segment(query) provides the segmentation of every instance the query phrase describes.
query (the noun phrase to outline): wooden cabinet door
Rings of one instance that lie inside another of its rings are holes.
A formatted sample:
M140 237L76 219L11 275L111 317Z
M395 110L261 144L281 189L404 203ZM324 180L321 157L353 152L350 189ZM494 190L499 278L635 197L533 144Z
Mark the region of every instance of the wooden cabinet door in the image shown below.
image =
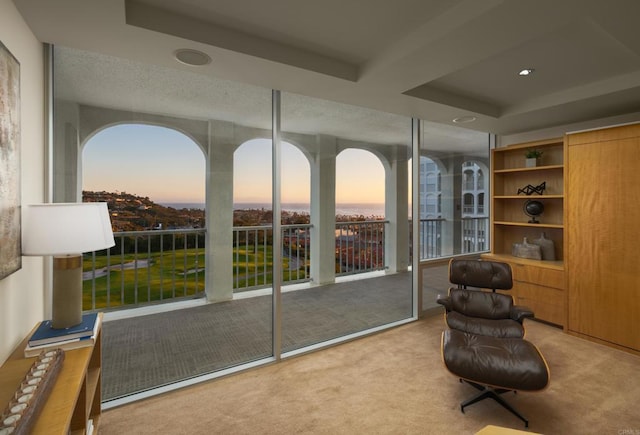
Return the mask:
M516 282L517 290L517 295L515 299L515 304L526 306L533 310L536 319L542 320L562 326L564 325L564 293L561 289L549 287L523 282Z
M583 334L640 351L640 125L635 125L577 134L568 136L567 167L569 189L566 228L568 239L567 269L568 273L568 329Z

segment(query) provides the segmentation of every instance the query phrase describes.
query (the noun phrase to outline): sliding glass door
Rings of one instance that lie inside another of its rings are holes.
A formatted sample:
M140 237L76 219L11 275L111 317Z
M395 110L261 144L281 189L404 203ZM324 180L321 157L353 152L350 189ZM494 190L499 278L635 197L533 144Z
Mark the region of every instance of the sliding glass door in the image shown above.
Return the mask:
M102 399L109 402L164 386L183 385L191 379L225 371L273 356L272 297L273 220L271 213L271 90L216 79L184 67L166 68L57 46L54 50L54 97L53 184L55 202L107 201L117 245L108 251L85 254L84 310L105 312L103 343Z
M357 107L287 93L283 93L281 102L282 148L281 186L282 198L282 224L284 232L282 303L282 352L287 354L306 347L323 343L411 318L412 314L412 279L410 271L409 224L410 195L408 177L411 153L411 119ZM292 226L295 213L305 215L308 226ZM298 283L303 276L308 285ZM295 280L291 279L292 270L296 271Z
M478 255L489 250L489 190L490 147L493 136L487 133L425 121L421 121L420 172L419 176L420 188L420 198L419 253L422 264L421 270L423 285L423 310L435 307L438 294L446 293L449 286L448 275L448 258L458 255Z

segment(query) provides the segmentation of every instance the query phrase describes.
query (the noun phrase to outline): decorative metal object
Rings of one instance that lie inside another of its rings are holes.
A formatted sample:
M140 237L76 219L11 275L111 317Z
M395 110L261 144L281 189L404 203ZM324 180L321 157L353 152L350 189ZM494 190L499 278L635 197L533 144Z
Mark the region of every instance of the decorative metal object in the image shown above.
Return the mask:
M544 206L542 202L535 200L527 200L524 204L523 209L525 214L531 218L528 223L538 224L540 222L536 218L544 212Z
M536 194L542 195L544 191L546 188L546 181L538 185L539 186L534 186L530 184L522 188L519 188L517 192L518 195L522 193L523 193L528 196L533 194L534 193L538 193Z

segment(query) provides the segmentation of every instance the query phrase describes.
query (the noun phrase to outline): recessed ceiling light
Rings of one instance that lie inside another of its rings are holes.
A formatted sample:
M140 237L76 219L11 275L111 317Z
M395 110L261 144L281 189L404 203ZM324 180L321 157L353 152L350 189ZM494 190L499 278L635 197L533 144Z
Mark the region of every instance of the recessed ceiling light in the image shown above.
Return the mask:
M210 56L203 52L197 50L189 49L179 49L174 52L175 59L182 63L191 66L203 66L209 64L212 60Z
M454 123L467 123L474 122L477 118L474 116L461 116L463 117L458 117L454 119L453 120Z
M518 74L521 76L527 76L532 74L535 70L531 68L526 68L528 69L522 69Z

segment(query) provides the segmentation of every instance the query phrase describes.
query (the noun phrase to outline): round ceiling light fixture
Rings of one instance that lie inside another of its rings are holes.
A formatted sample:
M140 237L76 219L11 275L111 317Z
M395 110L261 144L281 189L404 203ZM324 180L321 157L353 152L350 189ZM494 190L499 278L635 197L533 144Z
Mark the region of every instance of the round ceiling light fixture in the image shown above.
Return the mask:
M174 56L176 60L183 64L191 66L203 66L209 64L212 60L210 56L203 52L197 50L189 49L179 49L174 52Z
M532 68L526 68L519 71L518 75L523 76L528 76L532 74L535 70Z
M477 118L474 116L462 116L454 119L453 120L454 123L462 124L476 121Z

